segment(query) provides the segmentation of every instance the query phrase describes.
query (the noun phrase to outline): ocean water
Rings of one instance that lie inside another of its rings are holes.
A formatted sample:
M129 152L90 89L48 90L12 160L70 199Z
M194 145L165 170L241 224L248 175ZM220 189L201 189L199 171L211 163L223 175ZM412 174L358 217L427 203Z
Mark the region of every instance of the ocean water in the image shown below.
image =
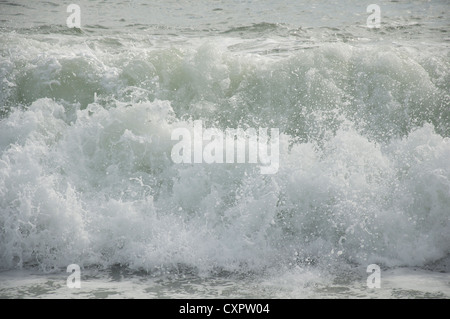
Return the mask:
M81 10L81 29L66 26L68 1L1 0L0 13L0 298L450 298L450 3L446 1L376 1L381 10L380 28L367 27L367 1L236 0L194 1L76 1ZM175 164L171 158L173 129L192 126L197 119L212 129L274 127L280 130L280 160L278 173L264 176L253 164ZM81 289L67 288L67 265L81 266ZM367 267L373 263L381 267L381 288L367 287Z

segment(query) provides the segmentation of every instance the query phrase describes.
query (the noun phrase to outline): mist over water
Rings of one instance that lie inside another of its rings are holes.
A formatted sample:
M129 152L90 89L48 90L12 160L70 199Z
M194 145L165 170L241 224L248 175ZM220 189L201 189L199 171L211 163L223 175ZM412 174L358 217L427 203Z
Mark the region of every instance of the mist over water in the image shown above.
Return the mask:
M155 275L164 270L185 274L200 274L214 281L226 274L255 278L290 289L289 282L334 282L335 278L351 281L364 277L367 265L375 263L389 270L407 267L448 272L450 245L450 105L449 4L445 1L379 2L383 15L380 29L366 28L366 5L358 1L318 2L288 1L160 1L146 2L137 0L113 3L80 1L82 29L69 29L65 24L69 2L0 1L0 270L31 269L44 273L58 271L75 262L85 269L141 271ZM278 128L280 132L280 166L276 175L262 175L257 164L175 164L171 158L173 129L191 128L197 119L210 128Z

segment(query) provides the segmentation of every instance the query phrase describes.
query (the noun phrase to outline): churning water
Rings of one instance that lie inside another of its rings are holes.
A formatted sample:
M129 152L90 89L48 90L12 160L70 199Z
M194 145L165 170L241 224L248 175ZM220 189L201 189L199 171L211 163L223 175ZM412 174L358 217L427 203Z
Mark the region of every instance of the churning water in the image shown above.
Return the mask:
M234 0L198 1L77 1L81 9L81 29L66 27L68 2L9 0L0 3L0 297L261 297L450 297L450 5L448 1L377 1L381 9L381 28L368 28L365 1ZM176 164L171 160L172 130L182 127L191 128L196 119L216 129L259 127L280 129L280 166L276 175L264 175L252 164ZM68 264L81 265L82 288L72 290L65 287ZM381 289L368 289L366 267L372 263L381 266Z

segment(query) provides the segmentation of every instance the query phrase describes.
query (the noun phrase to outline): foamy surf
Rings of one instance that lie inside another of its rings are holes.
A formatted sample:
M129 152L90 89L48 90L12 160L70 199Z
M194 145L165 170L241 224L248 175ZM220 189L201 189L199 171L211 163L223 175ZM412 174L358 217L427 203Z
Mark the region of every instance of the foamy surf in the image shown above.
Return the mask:
M105 299L143 298L160 299L228 299L232 298L247 299L257 298L262 299L315 299L319 298L342 299L412 299L416 298L425 299L446 299L450 297L449 278L448 274L413 268L396 268L383 272L383 284L381 288L368 290L364 280L365 274L345 276L332 280L330 276L325 276L312 269L306 270L292 270L281 275L260 277L250 276L246 278L229 276L211 276L205 277L188 274L159 274L152 276L145 274L132 274L116 268L101 272L87 270L80 289L68 289L65 283L66 273L43 274L25 270L13 270L1 273L0 298L49 299L84 299L88 298Z
M420 27L387 17L390 24L377 31L358 26L336 16L325 29L310 21L304 29L287 20L282 23L258 22L239 16L239 26L217 23L217 29L135 23L123 28L120 20L74 30L48 21L29 27L5 23L1 28L0 215L0 239L1 297L141 297L220 297L219 291L230 297L443 297L448 298L448 269L440 267L450 252L450 113L448 48L440 35L446 28L440 16L443 3L420 7L429 15L425 42L422 34L410 35ZM191 130L198 121L213 129L270 127L279 129L279 166L275 175L262 175L258 166L248 162L216 164L175 163L171 155L175 142L171 137L174 130ZM65 291L66 266L79 264L85 291ZM367 289L367 265L380 265L383 290ZM222 10L210 11L203 18L197 17L199 25L218 20ZM426 21L427 16L416 7L412 11ZM173 3L169 2L167 12L176 15ZM132 6L124 12L133 17L136 8ZM14 11L17 6L9 6L5 16ZM352 20L360 18L351 8Z

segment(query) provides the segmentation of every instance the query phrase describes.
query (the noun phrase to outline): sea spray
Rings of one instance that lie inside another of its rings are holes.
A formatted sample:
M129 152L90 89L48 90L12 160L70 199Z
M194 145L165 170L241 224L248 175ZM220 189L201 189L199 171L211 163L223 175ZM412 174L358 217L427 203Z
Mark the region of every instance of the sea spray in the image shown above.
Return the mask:
M214 2L201 0L186 5L174 0L157 6L138 1L108 5L81 0L82 28L68 29L66 7L52 2L17 1L0 3L0 269L7 270L64 272L72 264L80 265L82 285L91 272L101 268L102 290L109 289L109 279L124 276L133 282L138 271L160 278L148 285L139 282L143 295L174 297L182 286L196 296L216 296L216 284L229 296L290 296L331 295L366 296L367 265L379 265L383 284L377 293L393 293L387 296L445 296L446 278L436 271L448 271L450 184L450 135L449 64L447 38L448 2L406 3L381 1L381 28L367 28L367 4L353 1L312 5L302 1L272 2L268 1ZM237 144L232 159L224 144L223 163L207 161L176 163L171 156L177 141L171 139L174 130L192 130L196 121L201 121L204 128L224 133L229 129L247 131L271 128L280 130L277 174L261 174L261 160L249 149L241 153ZM413 271L426 277L427 286L420 279L415 286L407 280ZM402 291L388 286L391 282L409 282ZM121 287L135 297L136 287ZM255 291L254 278L261 285Z

